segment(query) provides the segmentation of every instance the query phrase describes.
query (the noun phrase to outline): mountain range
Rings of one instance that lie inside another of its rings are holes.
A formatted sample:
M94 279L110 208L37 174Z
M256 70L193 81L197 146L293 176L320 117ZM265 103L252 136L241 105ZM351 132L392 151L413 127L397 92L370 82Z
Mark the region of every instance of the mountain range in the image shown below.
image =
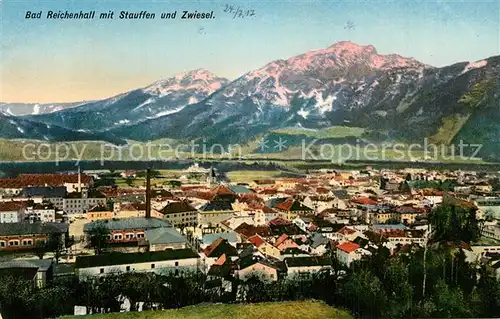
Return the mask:
M364 46L343 40L324 49L312 51L283 60L273 61L259 69L251 71L232 81L215 75L204 69L199 69L156 82L150 85L103 100L60 105L36 110L29 115L12 112L15 106L7 103L0 104L0 123L10 124L1 126L0 137L43 139L52 141L82 139L105 140L123 144L125 140L146 141L167 138L183 140L203 139L208 143L246 143L277 129L289 128L320 129L335 126L349 126L365 128L363 139L371 141L385 141L422 142L425 137L438 144L457 144L461 140L469 144L478 143L485 144L480 155L488 159L500 159L500 55L473 62L463 62L443 67L435 67L396 54L380 55L372 45ZM15 125L18 120L21 130Z

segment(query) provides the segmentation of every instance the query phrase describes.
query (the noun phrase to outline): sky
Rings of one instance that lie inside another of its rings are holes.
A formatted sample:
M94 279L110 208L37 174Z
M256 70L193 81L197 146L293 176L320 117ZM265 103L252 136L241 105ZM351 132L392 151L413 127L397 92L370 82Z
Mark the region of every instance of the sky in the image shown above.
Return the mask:
M474 61L500 54L500 1L413 1L409 0L381 1L372 0L344 1L326 0L220 1L200 0L168 1L152 0L138 1L124 0L118 1L0 0L1 27L0 32L0 102L63 102L100 99L145 86L157 80L198 68L204 68L220 76L234 79L251 70L257 69L274 60L286 58L309 51L327 47L338 41L350 41L363 45L373 44L380 54L396 53L435 66L442 66L464 61ZM108 20L52 20L44 18L49 10L74 12L95 10L97 16L102 12L115 11L115 19ZM182 10L214 11L215 18L208 20L180 20ZM121 20L117 18L120 11L140 12L142 10L157 14L154 20ZM227 5L244 10L254 10L254 17L236 18L223 11ZM176 20L161 20L160 13L178 11ZM26 11L37 12L42 11L42 19L25 19Z

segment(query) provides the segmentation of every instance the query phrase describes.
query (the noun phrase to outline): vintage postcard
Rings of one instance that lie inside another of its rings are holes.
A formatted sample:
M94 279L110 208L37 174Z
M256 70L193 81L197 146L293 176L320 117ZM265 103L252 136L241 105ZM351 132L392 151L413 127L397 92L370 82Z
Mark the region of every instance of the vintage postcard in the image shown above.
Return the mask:
M122 1L0 0L0 318L116 318L158 318L382 318L499 317L500 307L500 1L496 0L345 0Z

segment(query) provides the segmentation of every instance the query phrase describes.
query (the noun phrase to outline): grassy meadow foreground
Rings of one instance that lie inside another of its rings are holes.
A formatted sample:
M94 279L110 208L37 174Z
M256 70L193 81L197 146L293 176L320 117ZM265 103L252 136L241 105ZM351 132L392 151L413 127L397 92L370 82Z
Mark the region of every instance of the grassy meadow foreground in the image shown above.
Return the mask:
M302 319L337 319L349 319L354 317L344 311L338 310L327 305L322 302L304 301L298 302L261 303L240 305L220 304L191 306L173 310L117 313L83 316L78 316L62 317L65 319L144 319L194 319L217 318L246 319L275 319L279 318Z

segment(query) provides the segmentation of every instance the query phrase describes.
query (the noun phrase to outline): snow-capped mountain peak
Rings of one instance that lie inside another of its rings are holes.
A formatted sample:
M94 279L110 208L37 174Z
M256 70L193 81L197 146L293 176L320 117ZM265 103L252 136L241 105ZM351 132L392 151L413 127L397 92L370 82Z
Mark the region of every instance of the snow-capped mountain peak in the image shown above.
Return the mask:
M373 76L377 72L381 72L389 70L403 69L411 71L421 71L428 66L412 58L406 58L396 54L382 55L378 54L374 46L370 45L361 45L348 41L342 41L325 48L308 52L283 60L276 60L259 69L249 72L234 82L228 85L224 91L224 96L240 100L250 96L259 100L259 104L269 104L281 106L290 106L291 97L295 95L308 98L313 96L322 101L321 108L325 110L331 110L337 92L343 88L344 82L363 83L365 78Z
M143 89L144 93L149 93L155 95L163 96L180 91L196 91L199 93L203 93L208 95L219 89L229 81L227 79L219 77L205 69L197 69L187 72L180 73L168 78L157 81Z

